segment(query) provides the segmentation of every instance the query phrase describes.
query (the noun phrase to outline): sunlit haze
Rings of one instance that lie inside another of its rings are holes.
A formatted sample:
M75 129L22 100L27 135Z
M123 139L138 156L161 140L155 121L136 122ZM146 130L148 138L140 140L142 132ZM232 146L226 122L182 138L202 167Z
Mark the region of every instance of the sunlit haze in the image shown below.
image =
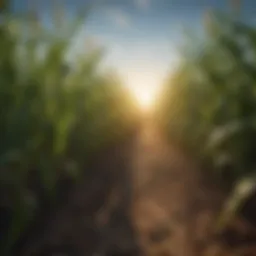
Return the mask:
M96 3L101 2L91 12L77 36L73 39L74 43L73 52L76 51L81 55L81 49L86 49L85 42L89 37L90 44L101 46L106 49L106 53L103 66L112 67L119 73L122 80L134 96L140 107L144 109L148 109L153 106L157 94L164 78L177 64L177 48L182 40L183 36L182 27L192 27L195 31L200 32L201 28L202 15L205 9L211 7L225 9L228 7L228 1L214 0L104 0L61 0L70 15L74 14L76 9L80 8L86 4ZM50 16L51 0L38 0L36 1L40 8L40 14L43 21L47 26L51 24ZM253 9L249 6L255 6L256 1L252 0L248 0L244 10L245 17L251 22L255 22ZM23 10L30 7L30 0L14 0L14 7L18 10Z
M0 0L0 204L0 256L143 256L256 256L256 170L255 166L256 136L255 118L256 114L256 0L10 0Z
M129 82L128 87L135 98L135 101L142 111L149 111L154 107L155 103L159 90L160 86L161 88L160 82L159 80L157 85L157 81L154 81L149 75L145 74L141 74L135 75L131 77L128 81Z
M151 88L153 87L142 87L136 88L131 87L132 89L137 102L138 102L138 104L141 108L143 110L150 110L153 105L154 105L156 93L154 89Z

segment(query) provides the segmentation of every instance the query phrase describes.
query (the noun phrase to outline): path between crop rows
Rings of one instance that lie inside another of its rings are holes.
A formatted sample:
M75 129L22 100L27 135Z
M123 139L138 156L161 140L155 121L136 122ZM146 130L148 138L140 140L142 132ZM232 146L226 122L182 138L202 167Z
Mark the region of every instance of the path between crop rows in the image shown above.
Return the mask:
M157 131L153 124L149 124L142 129L135 143L133 154L133 164L132 168L133 174L134 193L133 198L133 220L138 233L139 241L146 255L199 256L203 251L204 244L206 244L211 232L211 226L213 218L219 203L216 191L203 181L196 163L191 159L171 147L166 141Z
M30 245L26 255L40 255L32 254L50 246L59 246L59 248L68 248L75 253L63 255L101 255L108 250L111 256L116 255L139 255L131 250L137 243L142 250L142 255L168 256L200 256L204 247L207 243L211 232L210 227L219 202L216 190L203 181L196 163L191 159L169 145L157 130L152 123L146 123L134 138L110 151L105 154L97 160L92 173L92 178L87 177L81 180L63 208L53 215L43 232L39 232L41 237ZM114 209L106 210L115 197L119 198ZM111 251L115 247L123 248L122 254L115 254ZM114 188L116 183L119 187L116 193ZM113 196L108 196L111 192Z

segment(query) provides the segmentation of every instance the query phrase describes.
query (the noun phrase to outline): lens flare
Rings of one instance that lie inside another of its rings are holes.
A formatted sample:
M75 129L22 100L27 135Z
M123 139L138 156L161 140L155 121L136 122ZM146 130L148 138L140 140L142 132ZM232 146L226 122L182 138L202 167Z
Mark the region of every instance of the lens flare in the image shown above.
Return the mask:
M141 109L143 111L151 111L154 107L156 103L156 99L158 95L159 91L159 88L153 79L151 79L145 76L139 76L137 77L133 77L132 81L130 81L129 86L129 87L131 91L134 96L136 103Z
M151 87L145 87L139 86L135 89L134 87L133 92L137 103L142 109L143 110L149 110L154 106L156 97L156 89Z

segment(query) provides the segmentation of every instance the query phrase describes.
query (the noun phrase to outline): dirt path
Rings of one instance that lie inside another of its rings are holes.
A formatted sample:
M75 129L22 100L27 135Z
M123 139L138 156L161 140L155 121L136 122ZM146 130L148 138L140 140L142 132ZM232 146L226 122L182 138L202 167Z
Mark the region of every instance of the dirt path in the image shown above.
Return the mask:
M215 189L204 181L198 169L198 165L192 159L170 146L157 130L153 123L147 122L136 136L122 144L108 151L96 160L91 168L92 178L84 177L69 198L65 207L54 214L43 232L39 231L41 237L31 244L24 256L38 255L39 251L51 251L53 247L59 252L59 248L64 249L64 255L78 255L137 256L142 254L135 249L140 247L143 255L172 256L200 256L206 250L205 245L209 243L211 232L210 227L220 201ZM56 255L47 253L40 255Z
M133 182L134 186L133 203L133 218L138 235L141 247L146 255L195 256L199 256L205 251L204 244L207 244L211 235L211 225L220 201L215 188L210 186L203 179L198 169L198 165L191 159L171 147L152 124L146 125L141 131L137 138L133 153Z

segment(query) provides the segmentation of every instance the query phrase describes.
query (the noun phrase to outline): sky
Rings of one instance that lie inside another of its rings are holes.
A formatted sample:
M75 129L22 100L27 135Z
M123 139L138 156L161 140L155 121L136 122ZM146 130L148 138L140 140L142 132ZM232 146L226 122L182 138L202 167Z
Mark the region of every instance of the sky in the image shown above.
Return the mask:
M127 86L140 89L143 87L157 88L168 73L175 69L178 62L177 47L181 44L183 36L182 31L182 27L190 28L199 33L202 28L201 23L204 11L210 8L216 8L224 10L228 10L231 1L225 0L104 0L59 0L66 8L69 14L73 15L86 4L98 3L92 10L89 16L80 32L74 40L74 49L81 50L81 47L85 47L86 38L90 37L90 42L106 47L106 54L104 63L108 66L114 67L120 74ZM55 0L14 0L13 5L16 10L24 10L28 8L30 4L35 2L39 5L42 18L45 23L49 23L49 16L51 4ZM243 0L241 12L243 17L255 23L253 16L256 10L256 0Z

